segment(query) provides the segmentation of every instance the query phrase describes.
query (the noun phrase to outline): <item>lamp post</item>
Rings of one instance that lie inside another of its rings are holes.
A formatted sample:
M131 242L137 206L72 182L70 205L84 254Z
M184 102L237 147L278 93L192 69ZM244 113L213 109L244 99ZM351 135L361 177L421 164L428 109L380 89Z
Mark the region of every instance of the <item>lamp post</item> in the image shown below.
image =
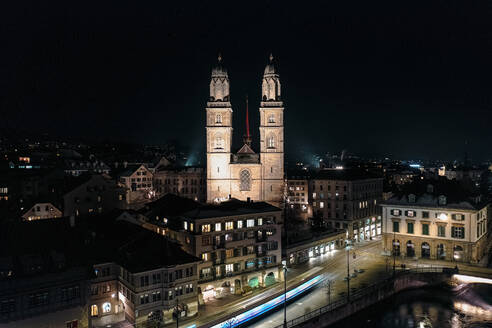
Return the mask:
M347 247L347 304L350 300L350 271L349 264L350 248Z
M287 262L288 261L284 260L282 262L284 273L284 328L287 328L287 319L286 300L286 295L287 291L286 287L288 285L286 284L287 280Z
M395 248L396 238L396 234L394 230L393 232L393 240L392 244L393 260L393 276L395 276L396 264L396 255Z
M178 298L176 298L176 305L174 309L174 313L176 318L176 328L179 328L179 318L180 312Z

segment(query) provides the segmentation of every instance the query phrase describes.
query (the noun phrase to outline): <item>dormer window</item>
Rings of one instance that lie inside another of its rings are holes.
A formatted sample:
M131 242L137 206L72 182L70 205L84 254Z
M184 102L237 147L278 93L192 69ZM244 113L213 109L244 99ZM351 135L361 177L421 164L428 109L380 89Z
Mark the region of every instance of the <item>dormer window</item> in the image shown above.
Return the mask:
M408 202L411 203L415 203L416 199L416 196L414 194L410 194L409 196L408 194Z
M447 201L446 196L442 195L441 194L438 198L438 204L441 205L446 205L447 203Z

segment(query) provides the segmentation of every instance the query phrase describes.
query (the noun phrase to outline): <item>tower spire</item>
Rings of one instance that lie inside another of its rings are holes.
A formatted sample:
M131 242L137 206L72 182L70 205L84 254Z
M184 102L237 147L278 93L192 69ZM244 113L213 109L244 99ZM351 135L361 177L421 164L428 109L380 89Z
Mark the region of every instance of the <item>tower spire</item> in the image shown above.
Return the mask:
M245 144L246 144L249 146L251 146L251 137L249 127L249 119L248 102L248 97L246 94L246 133L243 138Z

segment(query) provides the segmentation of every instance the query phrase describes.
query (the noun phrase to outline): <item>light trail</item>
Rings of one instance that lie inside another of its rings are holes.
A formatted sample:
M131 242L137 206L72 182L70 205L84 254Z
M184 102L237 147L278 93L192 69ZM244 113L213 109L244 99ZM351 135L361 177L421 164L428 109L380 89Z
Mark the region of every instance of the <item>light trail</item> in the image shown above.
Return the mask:
M222 328L226 327L228 328L237 327L244 324L249 321L258 318L262 315L271 310L283 304L284 302L284 295L280 295L273 299L252 309L245 312L211 327L212 328ZM287 292L286 298L287 302L300 295L306 292L323 281L324 279L324 275L319 275L315 277L295 288Z
M465 283L477 283L492 284L492 279L477 277L465 275L458 274L454 274L453 277L455 279L460 282Z

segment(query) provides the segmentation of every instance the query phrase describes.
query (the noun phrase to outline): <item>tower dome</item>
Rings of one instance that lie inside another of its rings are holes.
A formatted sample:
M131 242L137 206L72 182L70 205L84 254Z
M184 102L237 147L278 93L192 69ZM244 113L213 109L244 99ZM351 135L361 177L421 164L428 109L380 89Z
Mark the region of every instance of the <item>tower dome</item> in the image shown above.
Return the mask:
M275 66L273 62L273 56L271 53L269 59L270 60L268 64L267 64L265 68L264 73L265 76L270 75L276 75L278 74L276 70Z
M222 66L222 57L219 53L218 57L218 61L216 65L212 68L212 78L226 78L228 77L227 70L226 68Z
M218 57L218 61L216 65L212 69L211 79L210 86L210 101L229 101L229 81L227 72L226 68L222 66L222 57L219 53Z

